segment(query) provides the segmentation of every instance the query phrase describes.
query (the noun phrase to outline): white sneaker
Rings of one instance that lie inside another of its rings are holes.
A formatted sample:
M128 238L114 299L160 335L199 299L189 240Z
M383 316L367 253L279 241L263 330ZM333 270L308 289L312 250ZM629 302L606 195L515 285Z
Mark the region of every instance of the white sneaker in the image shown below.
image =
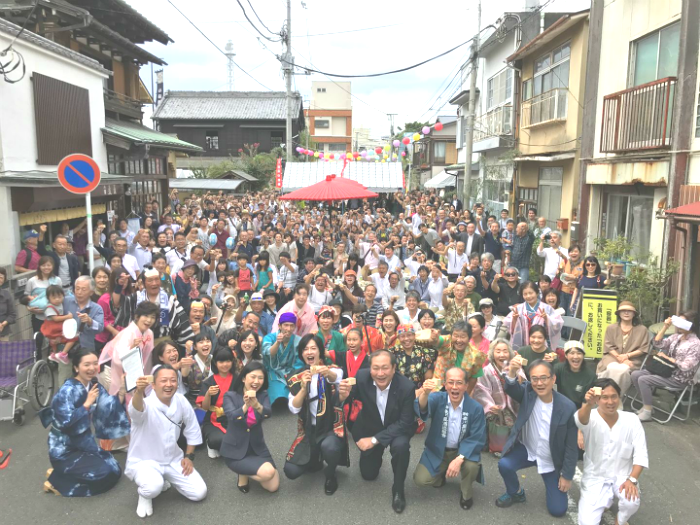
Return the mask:
M220 455L219 451L216 450L211 448L207 445L207 449L208 457L212 459L216 459L220 457Z
M651 421L652 419L652 412L648 410L642 409L638 414L640 421L644 422Z
M139 495L139 498L136 512L139 517L144 518L153 514L152 500Z
M162 487L162 492L164 492L171 488L171 484L169 481L165 480L164 479L163 489Z

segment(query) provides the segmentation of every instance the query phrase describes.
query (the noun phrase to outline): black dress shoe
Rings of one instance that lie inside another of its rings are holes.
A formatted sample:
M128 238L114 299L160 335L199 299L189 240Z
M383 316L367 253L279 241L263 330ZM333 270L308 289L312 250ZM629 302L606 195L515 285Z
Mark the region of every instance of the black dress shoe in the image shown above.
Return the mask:
M249 482L245 485L237 485L238 490L243 493L245 494L249 493L250 489L250 484Z
M465 510L469 510L472 507L473 503L473 498L466 499L465 500L461 494L460 495L460 507Z
M402 513L405 508L406 504L405 498L403 494L396 492L393 497L392 504L393 510L397 513Z
M338 488L338 483L336 477L334 477L326 479L324 488L325 494L330 496L334 494Z

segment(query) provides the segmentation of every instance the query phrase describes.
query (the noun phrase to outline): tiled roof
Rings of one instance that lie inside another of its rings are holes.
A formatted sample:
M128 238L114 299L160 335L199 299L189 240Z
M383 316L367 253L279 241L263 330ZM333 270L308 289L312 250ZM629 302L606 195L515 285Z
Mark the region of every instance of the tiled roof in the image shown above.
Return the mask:
M343 176L358 182L374 192L392 192L404 188L404 180L402 166L400 162L379 163L375 162L354 161L347 164ZM296 162L286 163L283 180L283 192L288 192L312 185L325 179L326 175L335 174L340 177L344 162L334 162Z
M282 92L250 92L172 91L168 91L152 117L156 120L246 120L282 120L286 118L286 94ZM293 97L293 118L297 118L301 110L302 100L299 94L295 93Z
M102 129L103 133L113 135L133 142L159 146L172 150L191 152L202 152L203 148L186 142L167 134L156 131L143 125L110 119L106 119L106 127Z
M169 187L172 188L192 190L212 190L216 191L220 190L229 191L235 191L245 181L235 180L205 179L186 178L179 178L175 179L169 179Z
M19 38L19 40L30 43L50 51L65 58L67 58L106 75L112 74L107 70L97 61L70 49L29 31L25 30ZM0 32L5 33L13 37L17 35L21 29L21 27L0 17Z

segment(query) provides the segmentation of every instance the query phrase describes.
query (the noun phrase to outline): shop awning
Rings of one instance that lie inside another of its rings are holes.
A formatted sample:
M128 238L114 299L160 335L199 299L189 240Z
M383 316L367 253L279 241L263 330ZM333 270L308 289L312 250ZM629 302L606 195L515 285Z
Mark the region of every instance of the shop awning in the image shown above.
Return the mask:
M221 190L226 191L235 191L239 186L245 182L241 180L204 179L191 178L181 178L177 179L168 179L170 189L174 188L188 190L200 190L217 191Z
M120 147L124 147L123 141L127 144L133 144L137 146L146 146L158 147L169 150L190 153L200 153L205 151L200 147L181 140L176 137L160 132L139 124L106 118L106 125L102 130L105 142Z
M404 176L401 162L391 162L383 163L360 161L354 161L348 163L342 176L358 182L371 191L377 193L390 193L404 188ZM313 185L325 179L327 175L335 175L340 177L343 170L343 162L295 162L287 163L285 167L282 191L287 192Z
M683 205L678 207L665 210L665 215L669 215L673 216L678 219L687 218L700 219L700 202L695 202L689 204Z
M20 226L32 225L63 221L78 218L84 218L87 214L86 209L83 205L82 207L75 207L50 210L33 212L19 213L19 222ZM97 204L93 203L91 207L93 216L106 213L106 204Z
M427 188L434 188L436 189L450 187L456 187L457 177L453 174L447 172L444 170L426 182L424 185Z
M15 172L9 171L0 176L0 185L5 185L15 187L40 187L51 186L60 187L57 172L42 171ZM134 177L130 176L102 173L100 185L119 184L130 184L134 181Z

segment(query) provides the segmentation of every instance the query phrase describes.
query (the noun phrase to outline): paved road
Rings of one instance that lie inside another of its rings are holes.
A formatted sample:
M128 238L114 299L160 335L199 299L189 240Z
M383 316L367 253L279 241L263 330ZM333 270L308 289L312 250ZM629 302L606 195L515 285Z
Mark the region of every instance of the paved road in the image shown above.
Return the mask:
M222 519L233 522L282 523L286 525L307 524L319 519L319 513L330 514L345 523L454 523L460 520L481 524L538 525L577 523L574 501L578 500L579 492L575 483L571 492L570 513L562 519L551 518L544 509L544 487L534 469L522 472L522 481L527 493L528 503L498 510L493 501L503 492L503 485L497 470L497 459L484 454L486 485L475 488L475 504L470 511L460 510L458 484L453 480L441 489L415 487L411 477L423 448L424 434L412 439L411 465L406 486L407 508L399 518L390 507L392 475L387 451L379 479L373 482L362 481L358 469L358 450L353 446L351 452L352 467L339 469L340 490L331 498L323 495L323 473L307 475L293 482L283 479L280 491L270 496L252 482L251 492L245 496L235 489L236 478L221 461L208 459L204 450L198 452L196 463L209 488L208 498L202 503L189 503L172 490L157 498L154 504L154 516L147 520L152 524L192 523L197 525L220 523ZM141 522L135 514L137 498L135 486L124 476L113 490L97 497L81 499L62 498L40 492L45 472L49 465L45 431L36 417L29 413L24 427L17 427L11 423L0 423L0 447L14 449L10 466L0 472L0 521L4 525L85 523L105 525ZM675 422L665 426L652 423L645 425L650 454L651 469L643 475L643 505L631 525L697 524L700 492L700 409L695 409L695 420L685 423ZM279 468L295 431L295 418L285 410L276 408L265 428L266 439ZM607 513L602 523L612 525L615 519ZM118 452L117 457L123 466L125 455Z

